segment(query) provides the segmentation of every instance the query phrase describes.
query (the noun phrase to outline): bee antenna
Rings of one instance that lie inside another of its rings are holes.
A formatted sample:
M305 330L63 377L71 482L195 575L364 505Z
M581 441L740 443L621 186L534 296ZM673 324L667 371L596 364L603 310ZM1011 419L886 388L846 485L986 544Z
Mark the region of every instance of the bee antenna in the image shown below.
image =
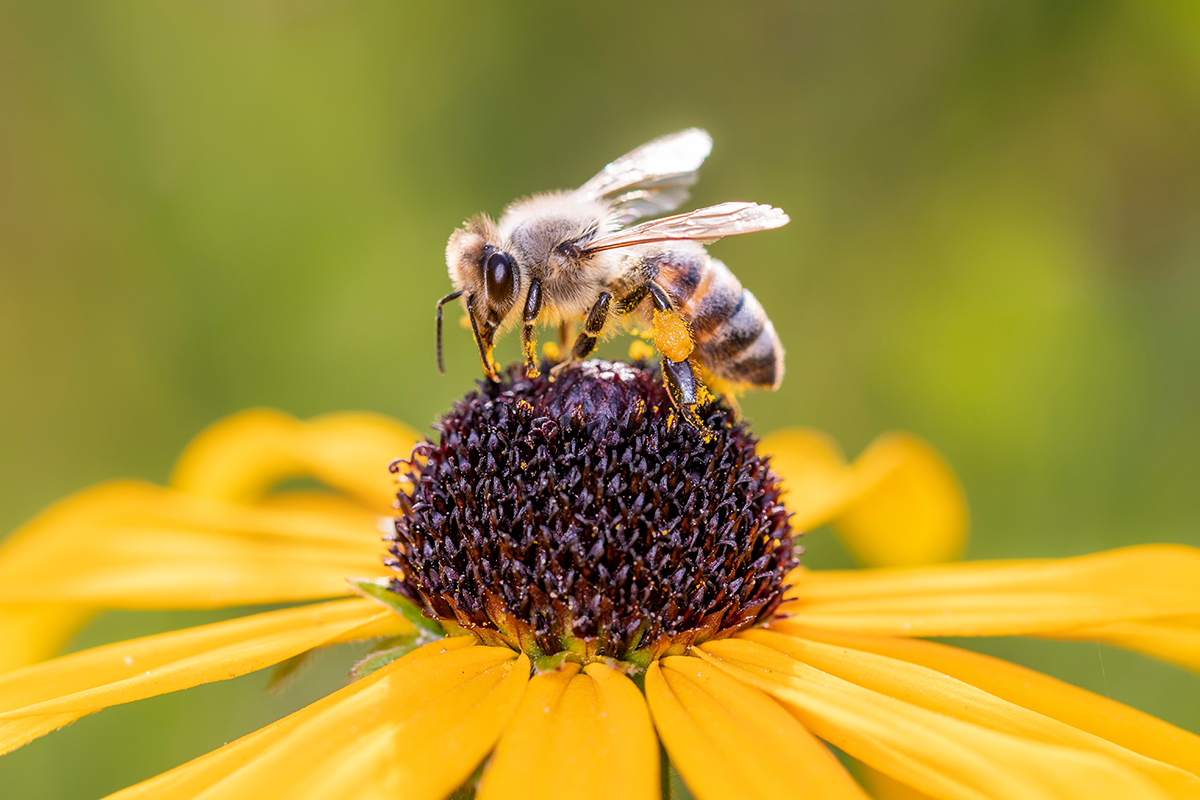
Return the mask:
M461 291L455 291L442 298L437 302L436 309L436 353L439 372L444 374L442 334L443 306L448 303L459 298L464 293Z

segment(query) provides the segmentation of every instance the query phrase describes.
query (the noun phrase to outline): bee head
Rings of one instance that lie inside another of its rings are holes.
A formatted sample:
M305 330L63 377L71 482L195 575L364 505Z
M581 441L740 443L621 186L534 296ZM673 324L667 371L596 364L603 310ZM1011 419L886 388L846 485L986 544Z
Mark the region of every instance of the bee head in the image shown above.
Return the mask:
M480 216L468 221L462 229L456 230L449 240L446 251L449 274L456 287L466 296L468 309L481 331L493 332L501 323L515 303L520 292L521 276L515 260L506 248L493 222L486 217Z
M495 333L515 304L520 291L521 279L516 262L510 254L493 221L482 215L470 220L450 237L446 252L448 271L456 290L438 302L438 364L441 369L441 305L453 299L463 297L485 371L492 379L497 379L492 354Z

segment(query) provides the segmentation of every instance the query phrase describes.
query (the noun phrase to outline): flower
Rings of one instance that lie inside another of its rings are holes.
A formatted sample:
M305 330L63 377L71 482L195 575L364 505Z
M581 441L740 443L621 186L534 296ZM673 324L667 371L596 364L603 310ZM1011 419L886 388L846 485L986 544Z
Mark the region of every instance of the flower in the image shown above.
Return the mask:
M1182 546L1144 546L1073 559L928 565L956 554L966 525L962 493L939 456L914 436L889 434L847 466L827 438L806 430L781 431L763 441L771 469L755 454L752 436L714 411L707 421L721 431L709 456L673 417L658 388L631 368L591 364L549 386L512 381L463 400L444 424L442 440L417 448L401 485L399 518L386 527L396 571L380 561L379 520L391 516L396 486L383 465L414 450L415 434L384 417L348 414L301 422L269 410L237 414L202 433L183 453L168 489L126 480L91 488L46 511L0 546L0 625L8 671L0 673L0 750L5 752L101 708L258 670L328 644L361 639L383 639L355 682L292 715L115 797L446 797L478 775L479 797L539 795L659 797L664 773L659 744L696 797L866 797L822 739L861 762L874 791L943 798L1200 797L1200 738L1125 706L1020 667L923 638L1014 635L1107 641L1197 669L1200 663L1200 552ZM101 608L196 608L325 600L48 659L71 632ZM597 486L613 486L609 501L657 503L620 524L659 520L626 548L630 569L618 576L600 547L555 522L533 531L540 544L521 551L520 526L555 519L551 501L597 514ZM792 531L836 522L849 548L865 562L908 566L824 573L793 566ZM465 528L451 517L472 492L489 493L486 515ZM620 455L652 434L667 443L643 464ZM706 460L733 491L700 491L694 478ZM314 477L334 492L276 491L281 480ZM505 432L520 429L523 442L563 449L525 457ZM691 539L712 531L697 521L716 519L728 542ZM672 574L662 574L659 534L672 543ZM456 525L481 538L441 548ZM557 481L561 490L532 502L524 492ZM526 587L504 595L493 583L502 574ZM646 590L645 565L660 569L658 590Z

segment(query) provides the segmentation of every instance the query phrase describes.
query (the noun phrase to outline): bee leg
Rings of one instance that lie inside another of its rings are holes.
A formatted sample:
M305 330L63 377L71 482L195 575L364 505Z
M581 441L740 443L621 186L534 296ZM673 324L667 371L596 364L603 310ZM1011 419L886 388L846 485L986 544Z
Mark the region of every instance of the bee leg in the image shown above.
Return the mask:
M442 333L443 309L444 305L456 299L462 295L463 291L456 291L447 295L439 300L436 306L436 356L439 372L445 373L443 358Z
M479 350L481 361L488 378L495 382L499 382L499 378L495 363L492 356L494 333L494 328L489 328L481 331L474 310L474 295L468 295L467 302L467 309L472 328Z
M572 350L572 359L581 360L591 354L607 320L612 294L606 291L601 293L590 310L584 324L583 329L577 337Z
M675 310L667 293L653 281L646 284L654 305L652 323L654 343L664 358L676 362L686 361L692 354L695 344L687 321Z
M524 361L525 375L530 378L540 376L540 371L537 359L537 342L535 328L532 323L524 323L522 330L522 346Z
M697 383L693 369L688 361L675 362L664 358L662 361L665 383L671 394L672 398L678 405L691 406L697 402Z
M703 386L697 378L689 360L695 346L687 322L673 307L670 298L662 287L651 281L645 285L654 305L653 330L655 344L662 356L661 361L664 383L676 408L684 419L707 437L711 435L708 428L700 418L696 411L703 395L707 396Z
M643 285L645 289L643 296L647 293L651 296L656 310L662 312L673 310L673 305L669 297L664 289L656 283L650 281Z
M530 283L523 315L522 342L526 377L537 377L540 373L537 361L537 344L535 332L535 324L542 307L542 298L540 281L535 280Z
M607 320L612 297L610 292L605 291L600 294L590 310L585 320L583 329L576 338L569 359L555 366L553 374L557 374L569 364L586 358L594 349L599 335L602 331Z
M699 404L700 386L689 360L673 361L664 356L661 361L664 383L673 403L680 414L690 425L704 433L708 433L707 427L696 412L696 408Z
M645 299L649 293L649 284L643 284L636 287L619 300L616 309L617 313L623 315L628 314L635 310Z

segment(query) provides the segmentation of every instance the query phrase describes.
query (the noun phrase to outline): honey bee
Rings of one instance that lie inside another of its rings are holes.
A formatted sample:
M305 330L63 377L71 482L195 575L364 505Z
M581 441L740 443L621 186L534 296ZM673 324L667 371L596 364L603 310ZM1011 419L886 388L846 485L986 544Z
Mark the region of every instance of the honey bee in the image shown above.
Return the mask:
M492 354L496 332L521 325L525 370L530 376L538 374L536 326L558 324L564 347L571 325L583 321L568 358L554 369L587 357L614 322L622 326L649 325L661 357L663 380L677 409L689 423L702 428L695 410L707 395L694 366L720 391L731 392L746 388L778 388L783 375L783 348L761 305L722 262L710 256L703 247L721 238L781 227L790 220L781 209L749 202L728 202L627 227L637 219L675 210L684 200L713 144L709 135L695 128L660 137L615 160L577 190L537 195L511 203L496 222L483 214L470 219L450 237L446 250L447 266L455 290L437 302L437 361L442 372L442 307L462 297L485 372L495 381L498 375Z

